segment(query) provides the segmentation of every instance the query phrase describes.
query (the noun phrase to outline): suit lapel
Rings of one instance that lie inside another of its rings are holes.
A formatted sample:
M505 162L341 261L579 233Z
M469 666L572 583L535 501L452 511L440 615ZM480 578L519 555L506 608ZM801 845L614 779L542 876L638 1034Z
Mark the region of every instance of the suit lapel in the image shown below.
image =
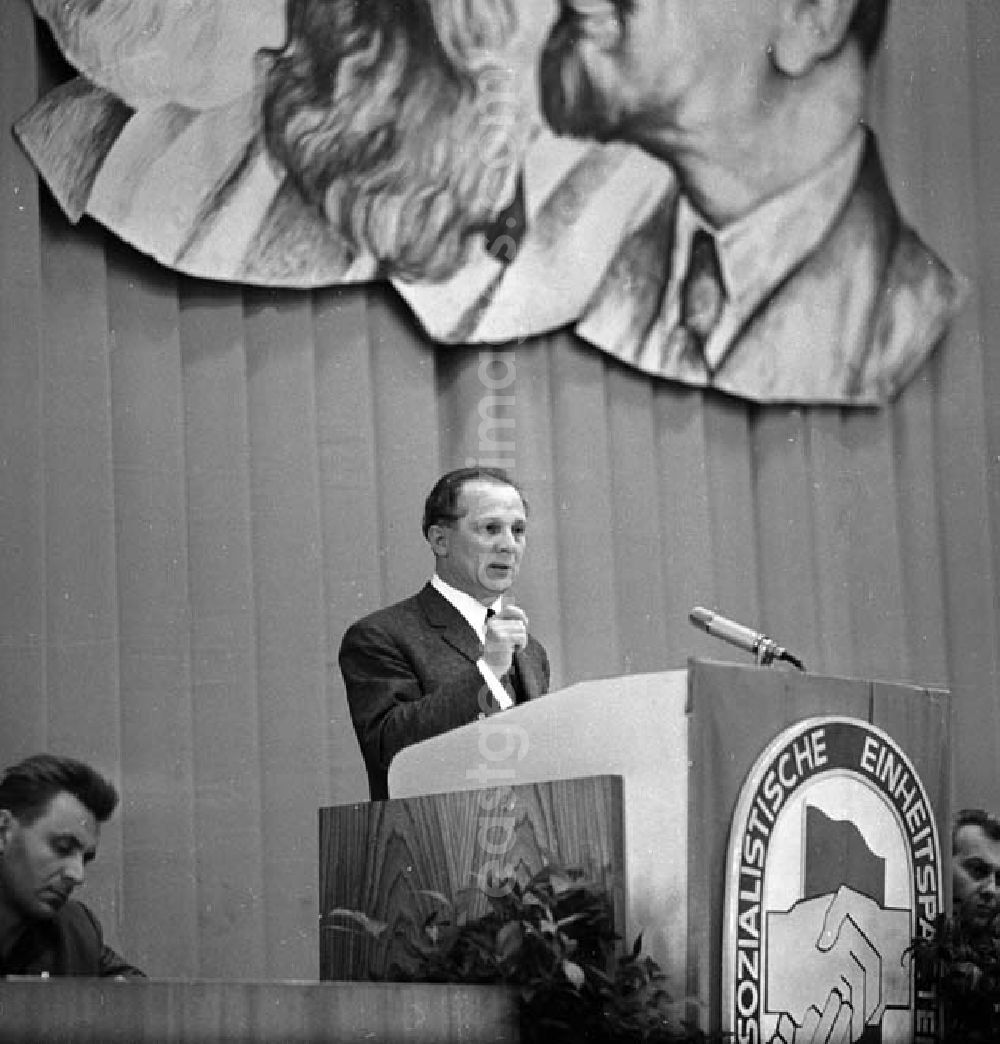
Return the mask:
M442 639L474 664L482 655L482 646L472 628L462 615L438 592L428 583L417 596L430 626L439 632Z
M483 656L483 648L472 628L461 614L428 583L419 593L417 598L430 626L440 634L441 639L474 664ZM536 698L543 694L543 679L534 657L528 649L515 651L514 664L517 675L516 687L519 691L519 703Z

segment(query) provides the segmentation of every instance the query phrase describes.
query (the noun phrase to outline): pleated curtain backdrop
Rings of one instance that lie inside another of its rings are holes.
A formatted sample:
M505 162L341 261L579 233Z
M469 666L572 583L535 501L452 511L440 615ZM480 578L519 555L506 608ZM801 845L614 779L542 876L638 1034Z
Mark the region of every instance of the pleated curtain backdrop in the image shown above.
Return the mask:
M500 349L432 347L393 292L385 287L269 292L186 279L159 267L87 221L70 228L7 133L0 145L0 762L45 749L74 753L103 767L122 785L123 808L106 829L86 892L116 945L158 977L309 978L318 974L317 808L368 796L335 657L343 629L362 613L417 589L432 565L418 527L423 497L439 471L474 459L511 461L532 507L528 559L516 593L552 657L555 683L683 665L690 655L742 658L688 626L687 611L699 602L761 627L797 651L815 672L949 685L955 697L957 803L1000 806L998 675L1000 330L1000 6L993 0L911 0L895 3L871 116L903 210L947 261L970 276L974 292L948 339L895 404L882 410L759 407L643 377L563 333ZM24 0L0 4L0 121L8 128L61 73Z

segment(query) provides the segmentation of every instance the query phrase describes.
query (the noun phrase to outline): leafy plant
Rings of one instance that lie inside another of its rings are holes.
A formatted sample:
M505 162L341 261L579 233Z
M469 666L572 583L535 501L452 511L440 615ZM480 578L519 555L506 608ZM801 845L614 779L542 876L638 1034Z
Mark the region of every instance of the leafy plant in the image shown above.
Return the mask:
M532 875L522 867L507 878L486 882L487 913L470 917L471 906L481 907L484 891L471 888L454 902L440 893L423 893L437 905L418 931L398 935L403 956L390 967L387 977L392 980L505 985L518 989L521 999L521 1038L528 1044L715 1044L729 1038L674 1020L662 973L655 961L642 953L641 935L624 955L614 929L611 899L603 885L587 878L582 871L549 866ZM983 930L972 931L942 916L931 938L914 940L911 947L919 973L936 987L944 1018L943 1044L996 1044L1000 1039L1000 920ZM383 936L388 926L354 910L332 911L373 937Z
M459 897L456 904L438 895L439 907L427 917L420 932L401 936L404 957L391 967L387 977L394 980L508 985L518 989L521 999L521 1035L526 1043L598 1042L602 1044L708 1042L709 1038L695 1027L676 1023L671 1016L662 971L650 957L642 954L641 935L623 956L614 930L611 900L605 888L578 871L547 866L533 875L522 869L503 879L487 882L488 912L476 918L469 917L469 902L483 894L479 889Z
M982 929L968 929L959 921L941 917L936 922L933 938L915 940L912 947L917 967L935 984L942 1007L944 1026L943 1040L951 1044L995 1044L1000 1038L1000 925L995 924Z

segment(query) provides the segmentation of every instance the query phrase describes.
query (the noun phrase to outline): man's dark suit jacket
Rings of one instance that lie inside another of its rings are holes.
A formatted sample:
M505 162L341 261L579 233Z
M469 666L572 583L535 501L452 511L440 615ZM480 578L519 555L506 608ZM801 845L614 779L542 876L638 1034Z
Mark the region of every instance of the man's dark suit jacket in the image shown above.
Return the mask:
M364 617L347 630L338 656L352 718L368 774L372 800L388 798L387 773L391 758L404 747L472 721L495 705L475 664L484 650L468 621L429 583L416 595ZM550 675L547 655L540 643L530 636L527 647L515 653L511 674L518 703L546 693Z
M84 904L71 900L66 903L52 920L32 922L26 928L5 961L0 962L0 975L40 975L45 972L53 976L113 977L142 977L144 973L129 964L105 943L98 920Z

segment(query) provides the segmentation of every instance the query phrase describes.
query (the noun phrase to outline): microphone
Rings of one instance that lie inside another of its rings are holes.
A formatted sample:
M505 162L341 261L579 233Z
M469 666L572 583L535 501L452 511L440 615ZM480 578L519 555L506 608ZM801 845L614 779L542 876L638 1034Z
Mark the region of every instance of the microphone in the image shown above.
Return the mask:
M765 635L697 605L690 611L689 618L693 624L706 632L754 655L759 665L766 666L778 659L792 664L801 671L805 670L802 661Z

